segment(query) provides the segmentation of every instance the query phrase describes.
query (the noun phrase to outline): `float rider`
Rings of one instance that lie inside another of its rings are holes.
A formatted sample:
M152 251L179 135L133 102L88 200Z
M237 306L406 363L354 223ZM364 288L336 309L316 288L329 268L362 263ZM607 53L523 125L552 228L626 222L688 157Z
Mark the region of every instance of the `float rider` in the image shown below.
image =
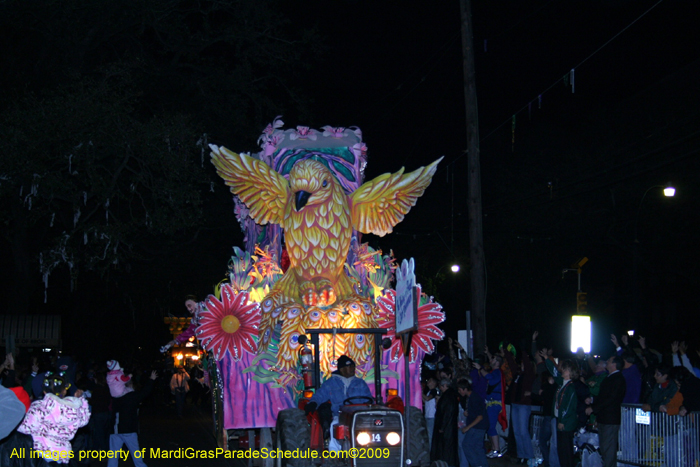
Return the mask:
M204 302L198 302L196 296L192 295L187 295L185 298L185 306L192 317L188 328L168 343L160 348L160 353L166 353L169 349L175 345L180 345L185 344L193 335L194 337L198 326L202 311L205 309Z
M346 399L351 398L373 398L367 383L363 380L355 376L356 368L355 362L346 355L341 355L337 362L337 370L331 374L331 378L324 382L311 398L304 408L307 415L318 410L325 439L329 438L331 425L337 422L340 409Z

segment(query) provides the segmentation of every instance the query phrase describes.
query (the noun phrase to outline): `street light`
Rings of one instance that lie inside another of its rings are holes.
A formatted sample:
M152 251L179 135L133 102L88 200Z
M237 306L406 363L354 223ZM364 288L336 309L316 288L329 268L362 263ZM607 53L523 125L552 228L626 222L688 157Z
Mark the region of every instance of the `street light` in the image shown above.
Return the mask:
M639 244L638 237L638 224L640 215L644 200L649 192L653 189L658 188L662 188L665 197L675 197L675 188L669 184L670 185L655 185L648 188L644 193L640 201L635 219L634 232L634 242Z
M669 184L667 185L654 185L646 189L640 201L637 211L634 224L633 260L633 294L634 308L633 312L636 317L640 312L640 291L638 273L640 259L639 256L638 226L641 210L645 199L647 195L651 190L661 188L665 197L671 197L675 196L675 188Z
M450 265L450 270L454 273L456 273L460 271L460 266L457 264L454 264ZM435 277L437 278L439 274L446 265L444 265L440 267L436 273Z

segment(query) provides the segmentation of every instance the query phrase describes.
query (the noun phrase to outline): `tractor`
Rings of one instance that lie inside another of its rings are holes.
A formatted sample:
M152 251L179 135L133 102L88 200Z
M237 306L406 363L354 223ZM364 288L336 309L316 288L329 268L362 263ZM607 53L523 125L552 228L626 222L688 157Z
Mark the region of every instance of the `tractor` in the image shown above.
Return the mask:
M367 334L375 336L374 369L375 398L357 397L346 399L335 424L331 428L332 435L342 447L342 453L330 455L317 412L307 416L303 409L314 391L305 391L296 408L282 410L277 414L275 448L281 452L298 450L307 454L303 457L287 458L278 455L276 467L310 467L316 464L338 464L367 467L412 465L429 467L429 449L426 422L420 409L404 405L403 401L391 389L384 403L381 392L381 371L380 360L383 348L388 342L380 340L386 329L370 329L307 329L307 334L311 335L311 342L315 356L312 371L313 389L317 390L321 385L319 363L319 334ZM306 336L300 336L300 342L303 346L307 341ZM355 456L349 456L351 448ZM309 456L313 451L315 456Z

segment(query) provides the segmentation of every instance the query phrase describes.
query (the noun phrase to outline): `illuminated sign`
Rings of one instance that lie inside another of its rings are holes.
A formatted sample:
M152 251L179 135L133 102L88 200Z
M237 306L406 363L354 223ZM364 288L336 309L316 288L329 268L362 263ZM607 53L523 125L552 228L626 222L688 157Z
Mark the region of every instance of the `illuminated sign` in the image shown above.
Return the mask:
M403 260L401 266L396 272L396 334L399 335L417 329L417 303L415 273L414 274L415 265L412 257L409 261Z
M575 353L581 347L585 353L589 353L591 349L591 325L590 316L582 315L572 315L571 338L571 351Z

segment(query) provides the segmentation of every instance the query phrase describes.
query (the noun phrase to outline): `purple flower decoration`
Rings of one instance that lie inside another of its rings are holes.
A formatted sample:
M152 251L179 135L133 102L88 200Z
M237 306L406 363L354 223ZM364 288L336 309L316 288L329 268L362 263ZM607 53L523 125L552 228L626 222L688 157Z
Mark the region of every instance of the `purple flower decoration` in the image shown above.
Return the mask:
M238 197L234 197L234 212L237 219L241 223L245 222L249 215L249 210L243 202L242 203Z

